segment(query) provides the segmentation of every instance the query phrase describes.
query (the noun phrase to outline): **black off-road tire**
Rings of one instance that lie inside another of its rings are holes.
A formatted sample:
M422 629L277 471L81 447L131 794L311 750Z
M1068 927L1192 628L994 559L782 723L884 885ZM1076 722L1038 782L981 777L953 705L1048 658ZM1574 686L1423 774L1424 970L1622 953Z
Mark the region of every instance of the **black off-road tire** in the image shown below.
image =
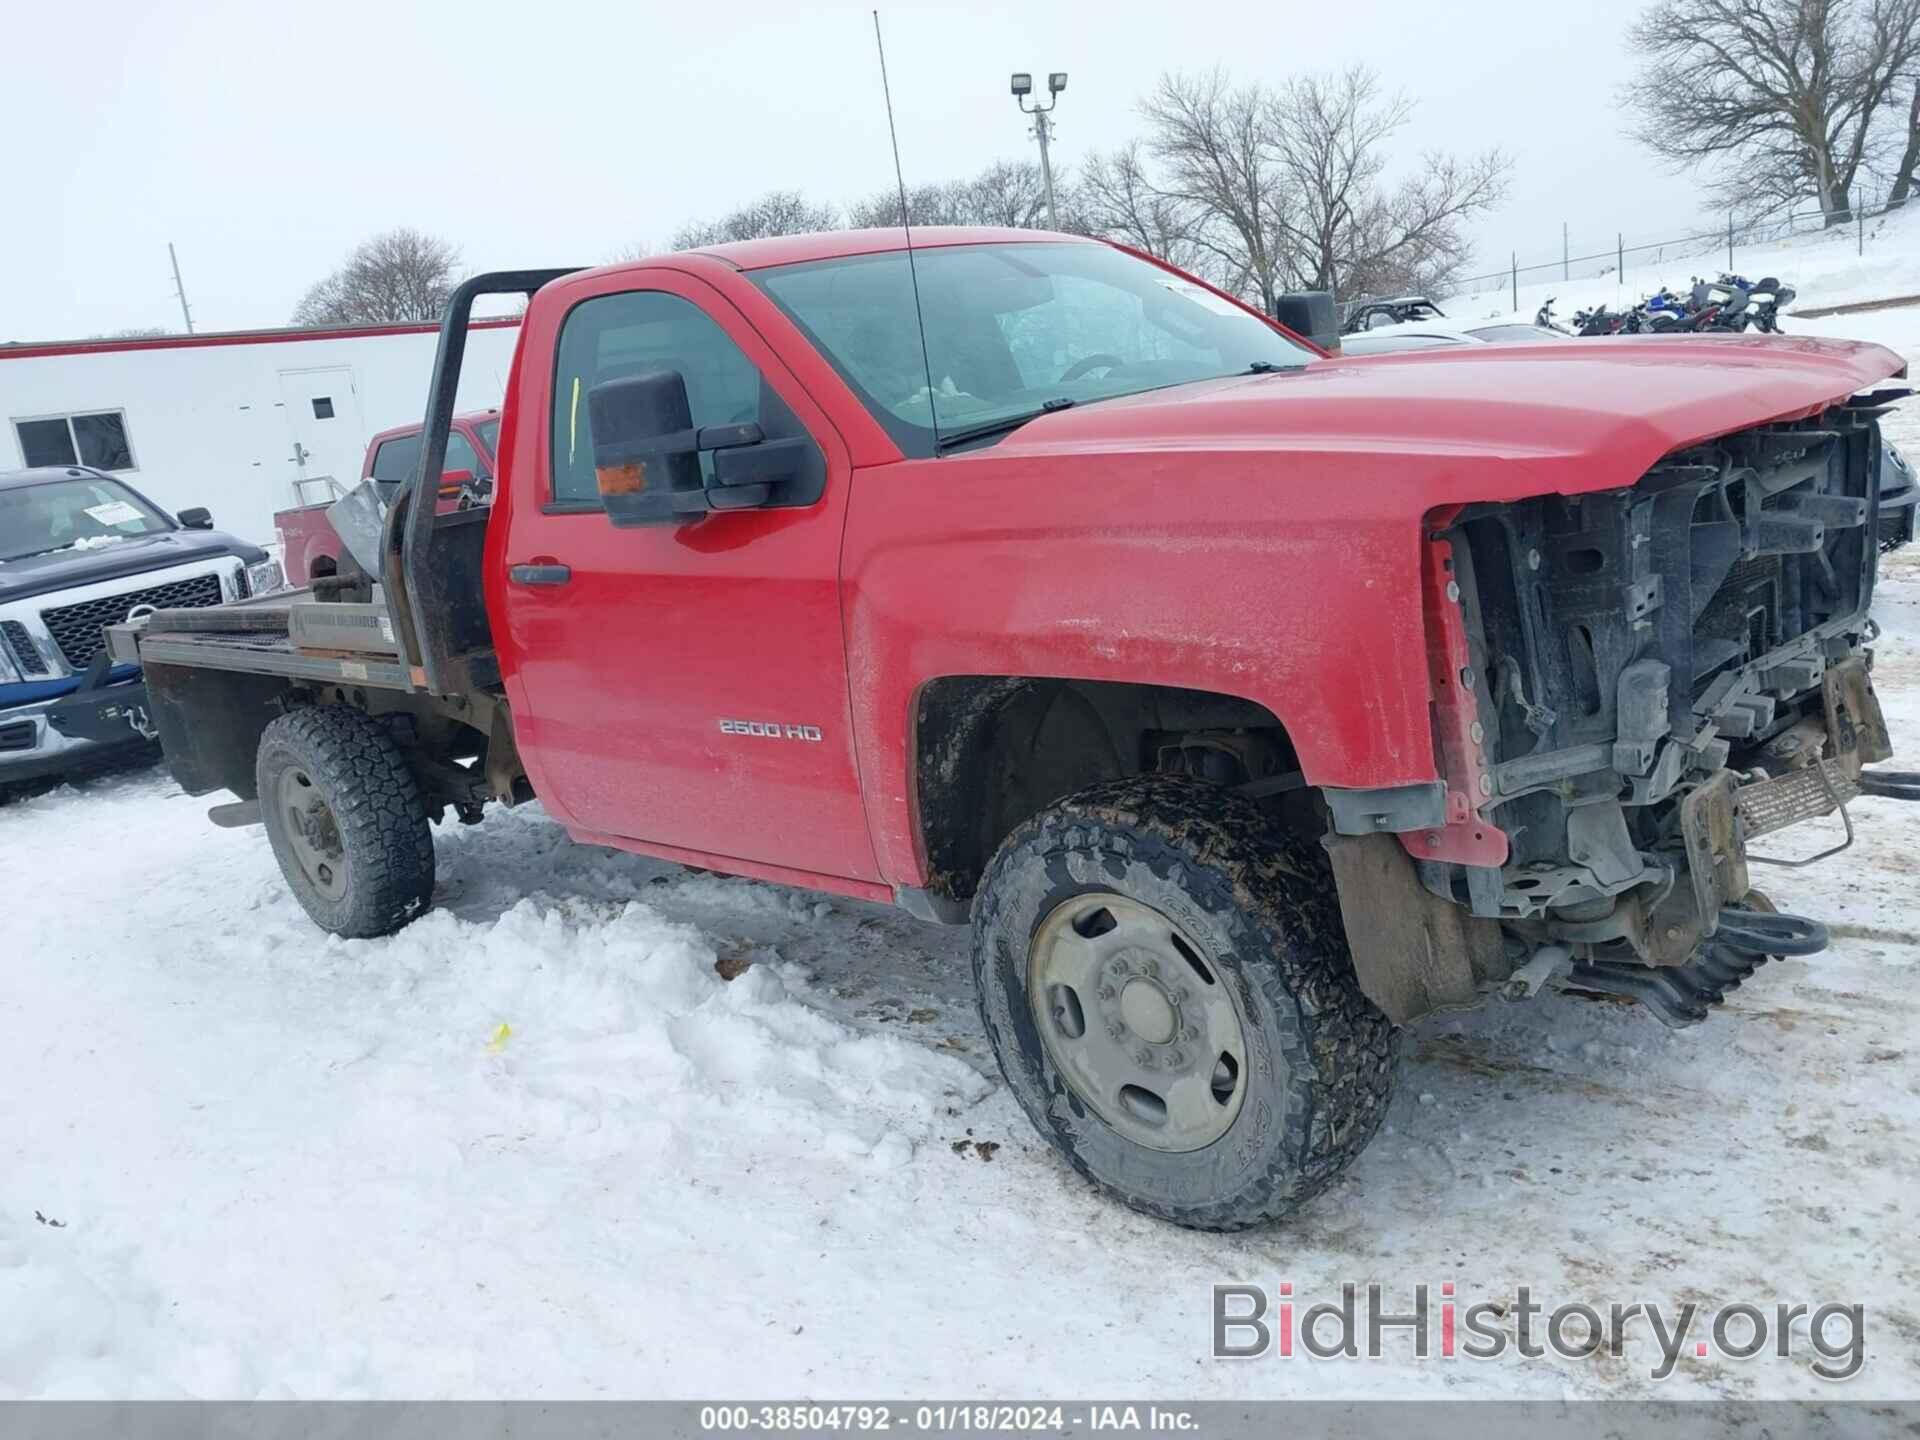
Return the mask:
M982 1018L1009 1086L1037 1129L1088 1179L1135 1209L1184 1226L1225 1232L1284 1218L1338 1177L1377 1133L1387 1110L1397 1056L1398 1032L1360 990L1344 934L1331 868L1318 842L1279 828L1249 800L1223 789L1175 776L1151 775L1099 784L1067 798L1014 830L993 857L975 903L973 960ZM1041 1039L1028 991L1028 967L1036 932L1057 907L1091 891L1108 891L1154 908L1183 928L1239 1007L1248 1056L1246 1093L1229 1130L1204 1148L1169 1154L1132 1141L1094 1113L1064 1079Z
M323 929L346 938L372 938L396 931L429 908L435 881L435 859L428 813L416 779L390 733L372 716L346 705L300 707L272 721L263 731L257 753L256 777L263 821L284 878L308 915ZM346 866L339 895L327 896L303 868L290 835L291 822L275 802L284 775L291 768L305 774L332 816Z

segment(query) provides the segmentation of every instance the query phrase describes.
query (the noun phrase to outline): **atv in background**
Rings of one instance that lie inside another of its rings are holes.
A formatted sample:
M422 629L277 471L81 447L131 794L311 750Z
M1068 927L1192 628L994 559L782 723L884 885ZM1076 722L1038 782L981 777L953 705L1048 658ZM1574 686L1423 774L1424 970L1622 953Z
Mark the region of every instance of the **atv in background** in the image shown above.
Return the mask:
M1354 334L1377 328L1445 318L1444 312L1431 300L1423 296L1403 296L1395 298L1358 300L1350 303L1341 327L1342 334Z

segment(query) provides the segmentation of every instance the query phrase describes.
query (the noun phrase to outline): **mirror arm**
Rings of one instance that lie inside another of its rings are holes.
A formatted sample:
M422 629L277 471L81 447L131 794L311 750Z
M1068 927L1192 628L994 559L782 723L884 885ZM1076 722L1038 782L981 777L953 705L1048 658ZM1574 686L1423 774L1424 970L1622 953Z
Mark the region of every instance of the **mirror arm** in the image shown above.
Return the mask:
M761 444L765 438L762 428L758 423L747 423L703 427L697 433L697 448L704 451L741 447Z

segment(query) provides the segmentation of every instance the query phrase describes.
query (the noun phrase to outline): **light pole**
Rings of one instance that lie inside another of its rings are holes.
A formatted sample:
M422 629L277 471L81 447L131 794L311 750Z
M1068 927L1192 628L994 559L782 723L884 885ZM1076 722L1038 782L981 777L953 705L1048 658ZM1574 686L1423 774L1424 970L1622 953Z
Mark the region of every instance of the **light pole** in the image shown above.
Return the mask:
M1027 73L1014 73L1011 78L1011 91L1022 112L1033 117L1034 124L1032 132L1039 142L1041 164L1050 228L1059 229L1050 161L1049 145L1051 126L1050 114L1067 83L1067 72L1051 72L1048 76L1049 102L1045 105L1029 104L1028 98L1032 93L1032 76Z

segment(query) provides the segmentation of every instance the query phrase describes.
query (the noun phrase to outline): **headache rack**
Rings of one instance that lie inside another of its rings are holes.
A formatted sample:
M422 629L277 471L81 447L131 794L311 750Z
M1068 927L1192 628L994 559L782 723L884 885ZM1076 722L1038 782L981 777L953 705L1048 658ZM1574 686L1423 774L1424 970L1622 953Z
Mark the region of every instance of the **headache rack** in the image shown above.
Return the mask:
M440 512L437 504L473 305L484 295L526 296L578 267L484 273L461 284L452 294L440 331L427 402L422 445L414 472L391 499L380 541L380 571L362 585L360 600L341 598L352 588L303 589L203 608L200 598L154 599L155 612L136 624L110 623L106 641L115 660L269 675L324 684L355 685L457 697L498 687L499 669L486 614L482 569L488 507Z

